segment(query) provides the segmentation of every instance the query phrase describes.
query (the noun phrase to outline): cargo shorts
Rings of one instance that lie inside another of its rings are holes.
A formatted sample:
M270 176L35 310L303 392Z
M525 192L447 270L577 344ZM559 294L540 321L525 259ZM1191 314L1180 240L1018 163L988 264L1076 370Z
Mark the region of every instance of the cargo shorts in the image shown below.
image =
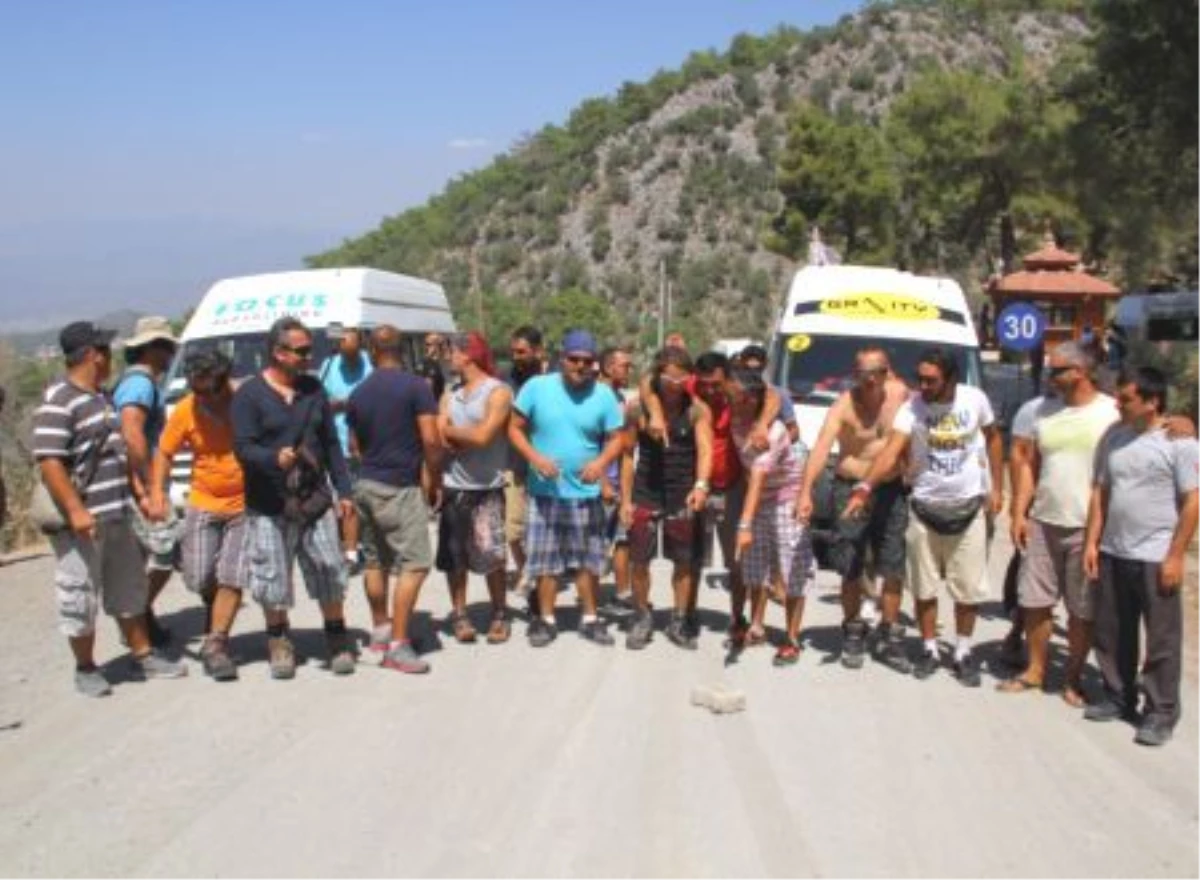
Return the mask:
M145 614L148 598L148 582L140 546L129 521L123 519L97 521L95 539L83 538L68 530L54 533L49 537L56 558L55 575L55 595L60 631L70 639L93 634L98 609L101 605L107 615L119 619L133 618Z

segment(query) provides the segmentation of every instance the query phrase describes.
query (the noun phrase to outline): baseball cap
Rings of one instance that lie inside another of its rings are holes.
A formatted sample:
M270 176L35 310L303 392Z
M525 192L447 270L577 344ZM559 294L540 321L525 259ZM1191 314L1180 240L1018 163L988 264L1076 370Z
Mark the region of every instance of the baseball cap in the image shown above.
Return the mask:
M60 347L64 355L70 355L86 348L109 347L117 331L100 328L88 321L80 321L69 324L62 329L59 335Z
M584 330L573 330L567 333L563 341L562 350L565 355L584 354L595 357L598 351L597 343L592 334Z

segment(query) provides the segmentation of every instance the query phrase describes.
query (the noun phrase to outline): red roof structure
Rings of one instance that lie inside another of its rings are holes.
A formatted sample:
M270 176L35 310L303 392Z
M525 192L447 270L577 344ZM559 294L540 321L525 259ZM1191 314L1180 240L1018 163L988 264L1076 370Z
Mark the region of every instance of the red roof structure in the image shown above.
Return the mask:
M1023 301L1037 305L1047 316L1049 325L1046 336L1048 347L1069 339L1080 339L1086 328L1098 333L1105 323L1106 302L1118 299L1123 294L1116 286L1083 270L1080 256L1058 247L1051 230L1047 230L1042 247L1024 258L1021 270L990 280L987 290L998 311L1010 302Z

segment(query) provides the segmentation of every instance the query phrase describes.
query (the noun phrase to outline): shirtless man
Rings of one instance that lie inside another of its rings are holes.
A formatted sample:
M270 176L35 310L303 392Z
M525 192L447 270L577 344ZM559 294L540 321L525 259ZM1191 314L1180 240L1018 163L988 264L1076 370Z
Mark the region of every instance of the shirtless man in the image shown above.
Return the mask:
M842 577L841 597L844 615L842 665L853 670L862 667L868 626L860 617L867 550L870 546L875 574L883 576L882 613L874 657L902 674L911 671L911 662L903 650L903 631L898 621L905 564L905 537L908 515L901 466L898 462L878 485L870 501L867 515L856 519L836 518L830 555L835 569ZM853 388L842 393L830 409L808 461L797 510L797 518L807 525L813 511L812 488L823 470L834 443L838 444L840 456L836 466L833 493L834 510L842 511L856 483L864 478L884 444L895 415L910 393L904 383L892 374L886 351L871 344L856 353Z

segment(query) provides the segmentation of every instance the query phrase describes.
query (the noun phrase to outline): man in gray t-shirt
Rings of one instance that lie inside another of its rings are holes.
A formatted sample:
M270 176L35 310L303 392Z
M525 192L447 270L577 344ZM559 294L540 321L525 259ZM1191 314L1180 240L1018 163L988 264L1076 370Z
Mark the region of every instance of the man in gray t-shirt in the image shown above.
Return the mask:
M1194 439L1169 439L1164 426L1167 385L1164 374L1146 366L1121 376L1117 389L1122 421L1108 432L1098 448L1094 482L1085 540L1084 566L1087 577L1100 579L1096 597L1095 654L1105 682L1106 700L1086 710L1088 720L1103 721L1136 715L1140 625L1144 617L1147 643L1140 679L1147 703L1135 741L1145 745L1164 745L1178 720L1182 645L1182 614L1180 594L1186 549L1196 530L1200 501L1197 487L1200 452Z

